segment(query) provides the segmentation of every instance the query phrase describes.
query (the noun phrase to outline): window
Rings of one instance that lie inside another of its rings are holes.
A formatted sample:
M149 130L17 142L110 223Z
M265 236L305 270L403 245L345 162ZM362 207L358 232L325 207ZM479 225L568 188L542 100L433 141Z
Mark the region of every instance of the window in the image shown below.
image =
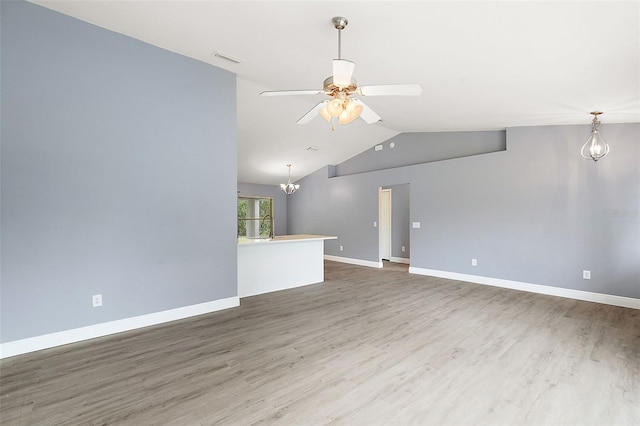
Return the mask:
M240 196L238 199L238 206L237 210L238 214L238 238L262 239L273 238L274 234L273 203L273 198L267 197L262 197Z

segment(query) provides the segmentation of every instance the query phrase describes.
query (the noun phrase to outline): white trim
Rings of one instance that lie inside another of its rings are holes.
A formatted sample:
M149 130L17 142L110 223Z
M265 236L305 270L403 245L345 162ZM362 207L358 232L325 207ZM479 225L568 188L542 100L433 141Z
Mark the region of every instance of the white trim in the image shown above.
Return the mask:
M431 276L474 283L518 290L573 299L599 303L636 309L640 309L640 299L578 290L515 281L443 271L413 267L409 267L409 273Z
M345 263L363 266L378 268L382 268L383 266L382 261L377 262L351 258L342 257L338 256L328 255L324 254L324 259L327 260Z
M391 256L390 262L401 263L406 264L410 264L410 258L392 257Z
M239 306L240 301L237 296L209 302L128 318L93 325L4 343L0 344L0 359L27 353L95 338L154 325L185 318L204 314Z

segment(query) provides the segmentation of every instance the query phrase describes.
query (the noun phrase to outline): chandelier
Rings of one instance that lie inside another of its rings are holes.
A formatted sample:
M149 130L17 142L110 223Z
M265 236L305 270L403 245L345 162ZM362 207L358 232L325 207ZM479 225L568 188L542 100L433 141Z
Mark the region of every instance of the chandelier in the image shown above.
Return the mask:
M583 158L596 161L606 156L609 152L609 146L599 133L598 129L600 124L597 116L603 113L599 111L596 111L589 113L595 116L592 121L592 128L591 133L581 150L581 154Z
M291 168L291 164L288 164L287 166L289 170L288 179L288 183L286 184L280 184L280 188L288 195L292 194L297 191L300 187L300 185L298 184L292 184L291 179L290 172Z

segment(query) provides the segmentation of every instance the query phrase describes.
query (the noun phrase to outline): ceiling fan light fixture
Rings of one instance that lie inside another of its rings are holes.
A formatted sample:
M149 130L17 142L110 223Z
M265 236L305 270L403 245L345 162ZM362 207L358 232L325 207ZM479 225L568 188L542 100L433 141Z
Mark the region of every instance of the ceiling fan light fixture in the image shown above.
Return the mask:
M338 123L341 125L345 125L350 123L357 117L351 114L346 110L339 116Z
M330 122L332 118L327 109L328 101L325 101L325 105L324 107L320 109L319 113L324 120L325 118L325 121Z
M335 99L330 100L327 105L326 108L328 114L332 117L338 117L342 113L344 109L342 100L337 98L333 98Z
M352 113L356 113L358 115L360 114L362 110L362 106L357 100L353 99L348 99L345 104L345 110L346 110Z
M347 100L344 111L340 114L339 119L339 124L348 124L355 120L355 119L359 117L363 109L361 105L356 102L352 100Z

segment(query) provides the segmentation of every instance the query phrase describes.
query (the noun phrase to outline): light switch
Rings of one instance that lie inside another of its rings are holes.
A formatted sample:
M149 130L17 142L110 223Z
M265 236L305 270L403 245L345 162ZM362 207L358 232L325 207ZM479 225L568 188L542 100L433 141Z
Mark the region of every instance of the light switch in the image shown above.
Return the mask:
M374 221L373 224L374 227L377 227L377 222Z
M420 228L420 222L412 222L412 228Z

